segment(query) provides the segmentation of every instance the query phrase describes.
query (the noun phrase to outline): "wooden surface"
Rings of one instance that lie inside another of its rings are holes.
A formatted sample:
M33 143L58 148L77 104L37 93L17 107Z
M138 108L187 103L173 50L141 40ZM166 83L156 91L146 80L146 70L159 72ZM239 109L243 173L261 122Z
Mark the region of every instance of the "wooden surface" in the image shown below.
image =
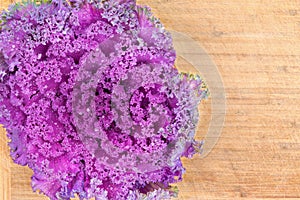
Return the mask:
M186 171L183 182L179 183L180 194L179 199L185 200L220 199L268 199L300 198L300 86L300 1L274 0L167 0L141 0L137 3L149 5L167 28L188 34L202 45L215 62L223 78L227 99L226 119L221 137L217 145L211 153L204 159L195 158L191 160L184 160ZM3 132L1 131L1 138L0 199L26 200L47 199L41 195L35 194L31 191L30 184L31 171L27 168L14 165L8 155L8 150ZM209 118L204 112L200 122L204 127ZM2 8L7 6L8 2L1 0Z

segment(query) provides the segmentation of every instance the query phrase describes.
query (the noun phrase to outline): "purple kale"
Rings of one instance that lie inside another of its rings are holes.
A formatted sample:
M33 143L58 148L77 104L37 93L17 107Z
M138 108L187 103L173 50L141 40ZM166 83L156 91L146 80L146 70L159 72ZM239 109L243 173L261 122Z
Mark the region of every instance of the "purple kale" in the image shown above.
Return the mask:
M10 142L11 156L16 164L27 165L33 170L32 187L34 191L39 190L52 199L69 199L76 194L82 199L94 198L99 199L156 199L169 198L177 193L169 184L181 181L185 170L181 162L180 157L191 157L200 150L202 144L194 140L195 129L198 121L198 112L197 107L200 101L207 96L207 89L199 76L181 73L173 66L176 57L171 36L151 13L150 8L139 6L132 0L82 1L83 0L30 2L12 5L2 13L0 28L0 122L6 128Z

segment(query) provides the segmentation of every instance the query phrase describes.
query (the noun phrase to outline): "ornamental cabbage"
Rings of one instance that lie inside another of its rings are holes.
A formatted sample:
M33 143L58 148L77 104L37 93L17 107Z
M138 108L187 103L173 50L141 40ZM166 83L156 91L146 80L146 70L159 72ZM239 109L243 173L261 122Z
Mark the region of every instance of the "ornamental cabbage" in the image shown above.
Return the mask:
M54 1L29 2L11 5L8 10L2 12L0 30L0 122L6 128L10 143L11 156L15 163L28 166L33 170L32 187L34 191L39 190L52 199L69 199L77 194L81 200L94 197L99 200L106 199L124 200L129 199L166 199L176 195L176 190L169 184L181 181L185 170L180 159L184 156L190 158L200 150L202 143L194 140L195 130L199 118L197 107L200 101L207 97L208 91L200 76L179 72L174 63L176 56L172 43L172 38L157 18L153 17L149 7L135 5L135 0L121 0L91 1L75 0L69 1Z

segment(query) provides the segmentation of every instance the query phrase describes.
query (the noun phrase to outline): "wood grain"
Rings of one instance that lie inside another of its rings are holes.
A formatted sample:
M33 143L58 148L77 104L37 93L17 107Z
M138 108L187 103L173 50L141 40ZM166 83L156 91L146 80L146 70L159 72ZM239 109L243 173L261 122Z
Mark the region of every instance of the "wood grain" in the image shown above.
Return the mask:
M179 199L185 200L220 199L296 199L300 198L300 97L300 1L274 0L149 0L139 0L138 4L148 4L167 28L185 33L201 44L212 58L216 64L223 78L227 99L226 119L221 137L217 145L207 158L201 159L197 156L190 160L183 160L186 171L183 182L178 184L180 190ZM48 199L32 192L30 186L30 177L33 173L26 167L21 167L12 163L8 155L7 139L1 130L1 157L0 180L4 182L0 184L0 198L5 199L21 200ZM201 119L200 125L204 131L209 118L205 111ZM1 0L1 7L5 8L8 4L6 0ZM203 105L202 109L207 109L207 105Z

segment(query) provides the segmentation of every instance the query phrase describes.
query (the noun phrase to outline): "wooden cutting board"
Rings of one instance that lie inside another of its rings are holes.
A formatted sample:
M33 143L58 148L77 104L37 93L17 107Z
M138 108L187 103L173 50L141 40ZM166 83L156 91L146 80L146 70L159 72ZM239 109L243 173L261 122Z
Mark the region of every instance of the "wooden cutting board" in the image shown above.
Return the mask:
M227 98L226 119L221 137L214 149L206 158L202 159L197 156L190 160L183 160L186 171L183 181L178 184L180 192L178 200L233 199L269 199L300 198L300 61L300 1L292 0L160 0L139 0L138 3L149 5L157 17L159 17L165 26L169 29L185 33L202 45L218 67L224 83ZM44 196L32 192L30 185L31 170L26 167L21 167L11 162L6 144L7 140L2 129L0 135L1 140L0 199L27 200L48 199ZM208 110L209 100L200 106L203 111L201 115L199 135L205 134L209 120ZM6 0L1 0L0 7L5 8L10 3Z

